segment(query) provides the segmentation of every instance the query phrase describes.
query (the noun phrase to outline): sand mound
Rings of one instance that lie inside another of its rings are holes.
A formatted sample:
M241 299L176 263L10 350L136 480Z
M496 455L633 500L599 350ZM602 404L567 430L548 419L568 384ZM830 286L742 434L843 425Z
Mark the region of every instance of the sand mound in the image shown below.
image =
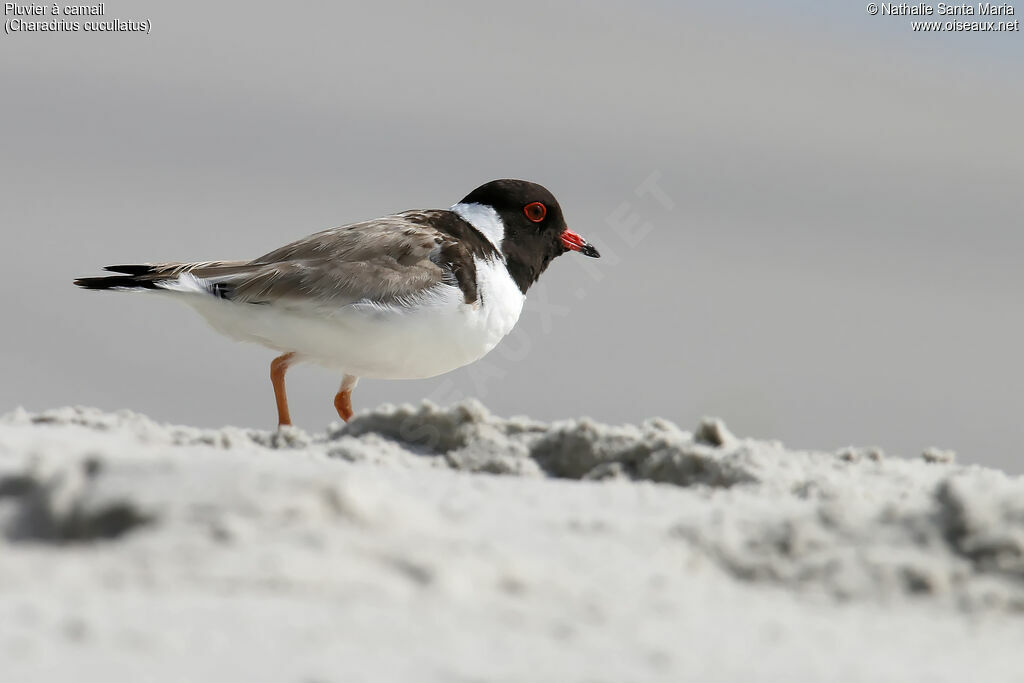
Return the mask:
M995 681L1012 671L1024 605L1024 479L956 463L950 453L931 449L916 459L886 458L879 450L850 448L834 453L787 450L779 443L737 438L718 420L705 420L692 433L660 419L614 428L585 419L546 424L524 418L498 419L475 401L448 408L386 406L319 434L166 426L134 413L68 407L36 414L17 411L0 418L0 646L10 651L18 680L43 680L54 671L106 680L138 680L115 672L159 670L156 680L246 675L249 680L352 680L340 672L376 680L676 680L683 674L716 681L769 673L809 680L884 675L952 681L967 676ZM741 638L746 655L729 654ZM865 642L878 656L864 657Z

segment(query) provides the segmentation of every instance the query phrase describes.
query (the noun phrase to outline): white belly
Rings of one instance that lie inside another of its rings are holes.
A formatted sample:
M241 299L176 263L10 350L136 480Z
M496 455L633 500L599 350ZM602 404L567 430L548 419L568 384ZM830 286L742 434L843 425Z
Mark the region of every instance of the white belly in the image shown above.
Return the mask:
M413 307L380 306L362 303L345 306L333 311L300 307L284 308L269 304L238 304L204 295L190 294L183 297L218 331L237 340L254 342L282 352L295 352L298 360L313 362L358 377L389 379L412 379L436 376L477 360L494 348L513 328L521 312L525 298L500 262L477 260L477 280L483 304L465 304L460 289L442 284L420 305Z

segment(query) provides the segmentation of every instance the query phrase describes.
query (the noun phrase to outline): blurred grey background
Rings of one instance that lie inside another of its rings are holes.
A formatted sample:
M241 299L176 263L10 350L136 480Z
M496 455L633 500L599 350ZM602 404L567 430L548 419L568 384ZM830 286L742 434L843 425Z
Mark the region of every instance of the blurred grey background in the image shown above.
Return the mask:
M677 3L661 2L485 3L436 1L421 3L107 3L107 18L149 18L152 34L24 34L0 37L3 352L0 357L0 410L79 404L138 410L164 422L272 428L276 415L267 371L273 352L219 338L191 310L162 298L77 291L70 280L112 263L252 257L319 229L409 208L448 206L488 179L519 176L545 184L559 197L571 225L607 255L597 262L568 255L549 268L513 335L479 365L424 382L364 381L354 395L357 410L385 403L479 396L494 412L552 419L585 415L616 424L659 415L689 427L705 414L722 416L735 432L809 448L873 445L910 456L931 445L956 449L961 460L1023 471L1024 405L1021 208L1024 156L1021 34L915 34L906 18L868 16L862 3ZM335 417L331 401L339 379L317 368L303 366L289 373L292 414L301 427L318 430Z

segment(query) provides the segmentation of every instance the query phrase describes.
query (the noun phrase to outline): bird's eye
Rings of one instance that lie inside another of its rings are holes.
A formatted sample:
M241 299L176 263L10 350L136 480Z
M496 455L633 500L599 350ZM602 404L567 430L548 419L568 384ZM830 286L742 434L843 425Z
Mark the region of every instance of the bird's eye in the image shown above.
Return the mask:
M533 202L528 204L524 208L524 213L529 220L535 223L538 223L545 219L547 208L542 202Z

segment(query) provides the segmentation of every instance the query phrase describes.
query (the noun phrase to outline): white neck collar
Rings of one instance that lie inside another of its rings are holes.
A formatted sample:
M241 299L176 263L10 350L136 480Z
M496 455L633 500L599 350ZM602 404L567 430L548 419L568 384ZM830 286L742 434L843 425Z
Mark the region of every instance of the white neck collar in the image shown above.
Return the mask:
M505 234L504 225L499 215L492 207L477 203L459 203L451 207L451 211L459 216L471 225L478 231L501 253L502 244Z

